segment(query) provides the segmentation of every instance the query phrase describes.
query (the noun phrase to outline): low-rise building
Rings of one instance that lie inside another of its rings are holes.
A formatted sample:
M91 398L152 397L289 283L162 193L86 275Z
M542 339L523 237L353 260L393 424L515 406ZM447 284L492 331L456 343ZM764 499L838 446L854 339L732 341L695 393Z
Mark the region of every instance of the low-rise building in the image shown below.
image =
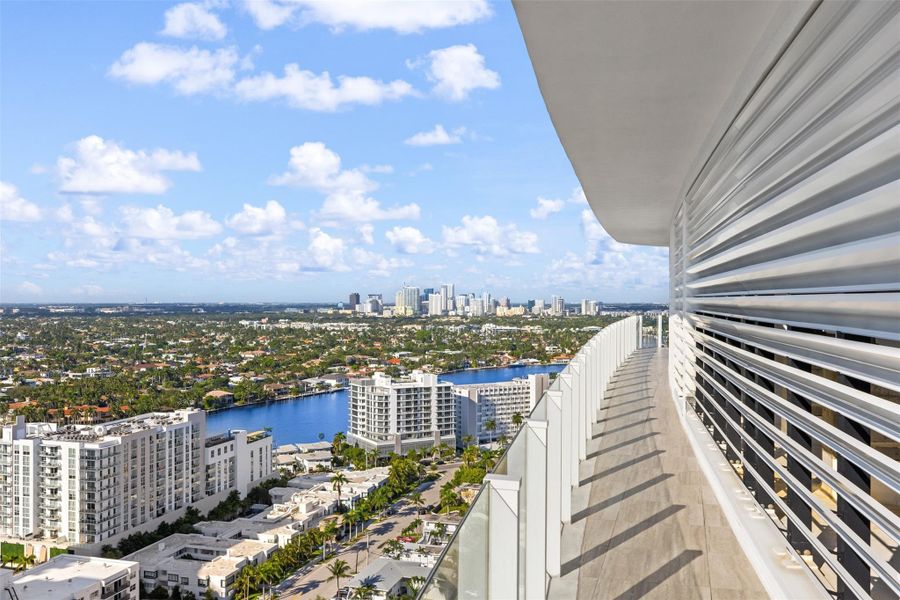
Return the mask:
M5 570L0 578L0 597L4 600L27 600L31 599L64 600L139 600L139 563L129 560L117 560L64 554L59 555L16 576L11 576Z
M384 557L379 557L370 563L367 567L351 578L346 587L352 591L366 584L371 584L375 587L370 599L375 600L385 600L390 597L398 597L414 593L409 582L413 579L419 579L424 582L431 569L416 562L394 560Z
M223 599L230 598L232 593L230 589L241 569L248 565L262 563L278 548L276 544L255 540L211 537L199 534L173 534L159 542L133 553L125 558L140 563L140 581L149 591L161 586L170 593L177 587L182 593L189 592L202 599L209 589L216 598Z

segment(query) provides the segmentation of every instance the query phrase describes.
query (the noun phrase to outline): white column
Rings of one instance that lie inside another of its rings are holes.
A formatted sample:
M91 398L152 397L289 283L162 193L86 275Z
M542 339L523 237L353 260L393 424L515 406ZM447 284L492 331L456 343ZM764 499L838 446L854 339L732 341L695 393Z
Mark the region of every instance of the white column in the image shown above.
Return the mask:
M526 444L526 462L524 499L526 520L524 536L525 559L523 567L525 571L525 600L545 598L547 581L547 527L549 516L547 509L549 493L547 475L547 460L548 422L528 419L525 424Z
M643 330L643 319L642 315L638 315L638 348L642 348L643 336L642 332Z
M546 394L548 427L547 432L547 532L546 536L547 552L547 573L552 577L560 576L561 560L562 500L568 490L568 486L564 485L564 469L562 469L563 435L562 393L558 390L548 390Z
M517 557L519 527L518 523L520 479L512 476L492 474L487 474L485 478L486 491L490 493L488 544L489 581L488 582L489 598L518 598L518 573L519 567Z
M657 319L657 347L660 348L662 347L662 314L660 313Z

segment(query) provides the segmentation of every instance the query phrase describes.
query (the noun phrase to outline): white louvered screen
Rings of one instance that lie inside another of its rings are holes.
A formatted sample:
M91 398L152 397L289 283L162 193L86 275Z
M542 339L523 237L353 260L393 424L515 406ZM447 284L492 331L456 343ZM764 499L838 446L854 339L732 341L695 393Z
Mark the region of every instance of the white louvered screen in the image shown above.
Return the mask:
M788 542L811 559L807 563L826 588L842 598L900 598L897 549L900 544L900 212L900 2L821 3L744 104L699 173L672 219L671 266L670 375L674 393L687 397L747 487L784 532Z

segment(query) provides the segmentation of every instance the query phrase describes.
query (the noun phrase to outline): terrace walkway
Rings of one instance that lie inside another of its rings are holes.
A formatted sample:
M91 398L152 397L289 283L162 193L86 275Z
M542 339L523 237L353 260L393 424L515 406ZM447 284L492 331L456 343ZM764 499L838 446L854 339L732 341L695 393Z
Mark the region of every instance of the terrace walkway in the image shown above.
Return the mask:
M573 492L572 523L563 529L562 575L551 582L550 598L607 599L624 600L633 598L754 600L768 597L737 541L697 463L670 395L667 373L667 350L652 348L637 351L614 376L580 470L580 487Z

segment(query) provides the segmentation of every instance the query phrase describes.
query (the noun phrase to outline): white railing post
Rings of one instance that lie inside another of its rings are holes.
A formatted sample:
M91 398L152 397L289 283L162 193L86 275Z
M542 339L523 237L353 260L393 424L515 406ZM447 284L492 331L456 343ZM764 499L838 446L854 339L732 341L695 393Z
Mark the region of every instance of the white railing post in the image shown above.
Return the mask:
M484 479L489 495L488 554L488 589L490 598L518 598L518 577L519 565L515 550L519 547L518 539L519 529L518 525L520 478L507 475L487 474Z
M566 483L568 471L562 468L563 452L564 448L563 435L562 393L557 390L549 390L546 394L548 430L547 442L547 573L552 577L560 576L561 569L561 529L563 518L563 499L570 496L569 489Z
M643 348L643 316L639 314L638 319L638 349Z
M542 599L546 597L548 544L547 535L549 514L547 508L551 493L548 488L547 463L548 422L528 419L524 425L526 461L525 490L525 513L526 517L524 546L525 550L525 600Z
M657 318L657 347L660 348L662 347L662 313L660 313Z

